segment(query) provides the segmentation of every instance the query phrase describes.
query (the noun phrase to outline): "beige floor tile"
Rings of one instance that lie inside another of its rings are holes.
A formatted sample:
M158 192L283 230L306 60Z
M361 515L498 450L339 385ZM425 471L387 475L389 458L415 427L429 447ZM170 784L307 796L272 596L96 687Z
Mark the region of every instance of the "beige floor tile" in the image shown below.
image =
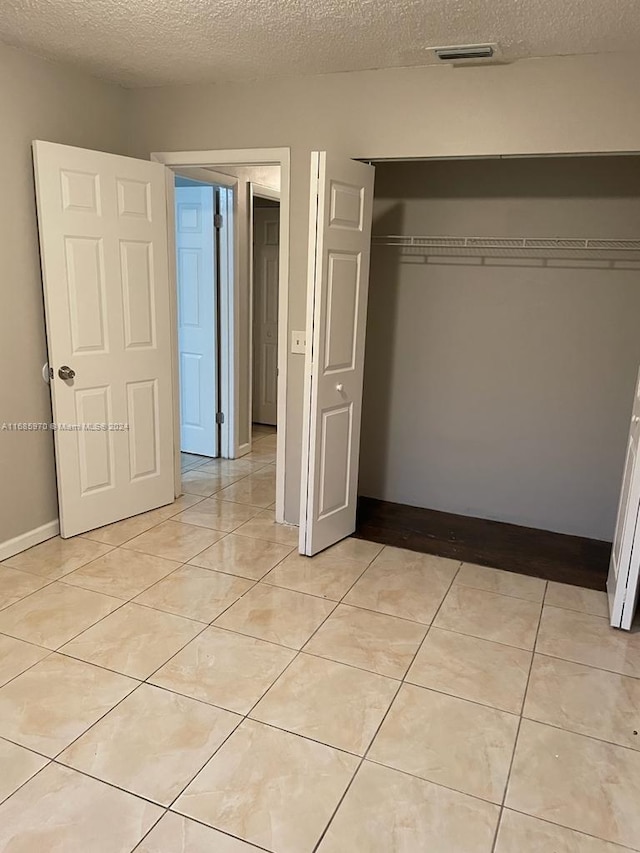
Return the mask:
M628 853L628 849L535 818L505 809L502 815L494 853Z
M636 848L640 837L640 753L527 720L522 720L505 804L510 808L605 840Z
M342 558L355 560L369 564L383 551L384 546L378 543L368 541L352 537L348 537L327 549L322 553Z
M57 761L130 792L167 806L179 795L243 718L235 714L144 683L60 755Z
M217 705L245 715L273 683L295 656L295 652L273 644L217 628L208 628L151 677L151 682L179 693Z
M224 536L222 532L169 520L164 522L126 543L125 548L181 562L186 562Z
M144 592L135 599L137 603L170 613L207 623L211 622L255 584L253 581L190 565L185 565Z
M188 466L199 466L216 460L211 457L207 456L184 452L181 452L181 464Z
M537 603L462 586L453 586L446 598L434 622L433 626L529 650L533 649L540 617L541 605Z
M334 608L334 603L315 597L259 583L217 619L215 624L221 627L293 648L301 648Z
M56 581L0 612L0 631L20 639L51 649L56 649L69 640L123 604L119 599L64 584Z
M200 472L215 474L217 473L234 477L241 478L257 472L265 468L265 462L247 461L246 457L236 459L218 459L210 462L199 467Z
M64 647L64 654L140 679L145 679L196 636L203 628L202 623L130 603L85 632Z
M289 546L292 548L298 544L299 533L299 529L291 525L279 524L275 523L275 512L271 510L265 510L243 525L235 531L238 535L246 536L252 538Z
M59 579L68 573L93 560L110 550L109 546L81 537L62 539L57 536L8 559L4 564L8 566L35 574L48 579Z
M546 656L535 655L524 711L526 717L565 729L640 750L640 735L634 734L640 727L640 680Z
M0 609L7 607L21 600L33 592L43 587L49 582L48 579L38 577L30 573L11 568L5 565L0 565Z
M431 622L446 593L449 586L459 567L459 562L429 555L419 554L401 549L385 547L344 599L345 603L354 605L427 624Z
M123 853L131 850L163 813L159 807L69 769L52 763L33 778L0 807L0 850L18 853L90 853Z
M252 452L243 457L243 459L252 462L267 464L272 464L276 462L276 451L275 447L265 446L266 447L261 446L261 440L252 444Z
M198 467L187 471L182 474L182 491L187 494L198 495L204 497L209 497L215 493L219 492L226 487L238 481L244 475L238 474L226 474L219 471L201 471Z
M255 516L261 511L258 507L248 506L238 503L233 503L228 500L220 500L212 498L203 500L194 507L183 512L176 516L174 520L178 522L204 527L225 532L231 532Z
M612 628L607 619L600 617L549 606L544 606L536 650L541 653L635 677L640 677L640 632L627 632Z
M518 726L518 717L460 699L409 685L403 685L367 756L372 760L450 788L497 803L501 802L506 784Z
M1 686L28 669L51 653L49 650L5 635L0 635L0 686Z
M53 654L0 689L0 730L3 736L24 746L52 757L56 755L135 688L137 683L131 679L57 654Z
M366 561L360 561L331 554L328 550L313 557L308 557L295 553L291 554L264 578L264 582L278 586L303 592L338 601L345 595L365 570L368 564Z
M425 626L391 616L346 605L339 605L304 648L307 652L395 678L403 678L427 630Z
M13 743L0 739L0 803L8 797L46 765L49 760L39 755Z
M195 822L168 811L165 815L136 849L134 853L263 853L260 849L214 829Z
M354 773L358 763L356 757L282 731L247 720L232 735L176 802L174 809L252 843L283 853L311 853Z
M432 627L406 677L408 682L517 714L521 713L533 653L521 649L435 628Z
M200 502L203 498L191 495L182 495L173 503L114 523L94 530L84 534L87 538L115 546L119 546L186 509Z
M546 604L558 607L604 617L608 617L609 613L607 594L603 592L555 582L549 582L545 599Z
M252 718L320 742L361 755L365 752L399 688L398 682L382 676L323 659L300 654L258 704L251 713Z
M499 812L496 806L388 768L365 761L348 791L318 849L318 853L490 853ZM510 853L519 853L515 847Z
M291 552L291 547L231 534L225 537L190 560L189 563L198 566L256 580L260 579Z
M275 499L275 471L264 469L242 479L219 492L218 497L223 500L265 508L269 506Z
M69 584L105 594L124 600L129 600L177 569L181 564L176 561L172 561L122 548L116 548L108 553L65 576L64 583Z
M543 602L547 581L515 573L474 564L463 563L454 581L455 585L461 585L520 598L536 602Z

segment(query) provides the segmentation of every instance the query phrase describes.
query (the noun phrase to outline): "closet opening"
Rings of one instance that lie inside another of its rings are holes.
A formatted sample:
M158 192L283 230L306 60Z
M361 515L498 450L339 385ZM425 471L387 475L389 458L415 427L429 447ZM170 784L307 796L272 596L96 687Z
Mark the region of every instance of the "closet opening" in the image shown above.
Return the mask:
M358 533L367 539L603 590L616 520L640 351L640 156L616 156L379 162L376 171L361 438Z

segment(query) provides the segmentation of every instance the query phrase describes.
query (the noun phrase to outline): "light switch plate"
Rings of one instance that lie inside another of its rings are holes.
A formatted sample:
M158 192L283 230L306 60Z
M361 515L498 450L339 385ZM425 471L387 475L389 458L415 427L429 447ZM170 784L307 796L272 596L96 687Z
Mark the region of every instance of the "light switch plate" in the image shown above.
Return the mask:
M300 353L304 354L306 351L306 331L292 331L291 336L291 353Z

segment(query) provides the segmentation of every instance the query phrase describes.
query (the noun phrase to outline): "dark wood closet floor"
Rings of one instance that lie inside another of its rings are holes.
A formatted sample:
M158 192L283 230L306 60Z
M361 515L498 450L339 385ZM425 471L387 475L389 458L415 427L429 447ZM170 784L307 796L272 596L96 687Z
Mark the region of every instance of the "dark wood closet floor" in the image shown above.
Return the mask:
M514 525L506 523L464 516L361 497L358 508L357 537L385 544L510 571L554 581L600 590L605 589L611 547L611 543Z

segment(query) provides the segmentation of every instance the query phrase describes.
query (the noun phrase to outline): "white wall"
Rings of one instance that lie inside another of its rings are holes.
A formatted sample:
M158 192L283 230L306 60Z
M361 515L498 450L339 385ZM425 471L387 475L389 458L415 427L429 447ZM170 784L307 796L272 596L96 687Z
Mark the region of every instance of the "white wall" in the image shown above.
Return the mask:
M640 363L640 260L612 269L601 253L598 260L542 254L533 259L518 251L479 259L468 253L445 257L400 253L397 249L375 246L372 253L363 414L360 493L387 500L607 540L612 539L637 370ZM373 233L489 236L640 237L640 157L578 158L387 164L378 167Z
M125 104L126 93L122 89L7 47L0 44L0 254L3 283L0 295L0 422L50 422L51 416L49 388L41 379L41 368L46 359L43 309L31 153L31 140L38 139L122 153L126 151ZM55 520L58 516L55 483L52 434L41 432L0 432L0 543Z
M162 150L291 146L292 155L290 303L290 330L303 327L306 315L309 167L310 150L329 148L355 158L371 158L640 150L640 100L637 93L640 65L639 57L619 55L595 55L524 61L510 65L475 68L436 67L386 70L237 84L155 88L134 91L129 103L131 150L139 156ZM290 356L288 400L286 518L292 522L298 518L302 414L303 366L300 357Z

